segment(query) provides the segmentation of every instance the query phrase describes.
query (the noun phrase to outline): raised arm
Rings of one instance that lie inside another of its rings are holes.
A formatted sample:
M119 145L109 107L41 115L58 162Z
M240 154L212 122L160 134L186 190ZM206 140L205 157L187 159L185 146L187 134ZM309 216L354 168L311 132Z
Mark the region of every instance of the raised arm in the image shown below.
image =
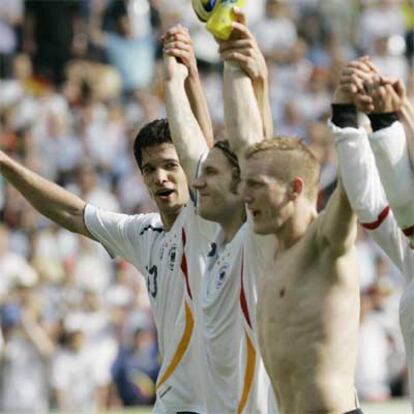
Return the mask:
M61 226L73 232L81 234L88 237L93 238L85 226L83 219L83 214L85 206L85 202L75 195L65 190L59 186L45 179L21 165L7 156L4 152L0 151L0 172L9 183L14 186L33 207L40 213Z
M270 103L268 71L265 59L254 37L247 27L246 22L246 18L242 10L235 8L234 12L237 18L231 38L226 41L220 41L220 46L219 51L222 59L237 63L246 73L250 78L252 82L254 91L261 115L263 126L263 134L265 139L273 138L273 122Z
M185 89L185 81L188 75L187 67L183 64L178 62L177 58L164 53L164 73L165 99L168 119L172 138L175 146L182 166L190 182L195 176L200 157L208 151L208 147L201 129L192 111Z
M412 167L414 168L414 108L410 101L408 97L404 86L401 81L393 82L393 88L397 95L400 101L400 106L398 112L399 120L403 125L405 132L407 141L408 151L409 156Z
M320 224L318 227L318 235L320 239L326 241L340 254L344 252L354 244L356 235L355 217L351 207L351 203L355 211L359 210L357 194L352 187L352 178L344 169L344 162L340 159L344 152L343 148L341 153L338 152L340 176L337 187L320 218ZM340 128L344 128L348 135L358 137L356 109L353 103L352 94L350 88L351 83L347 84L340 83L336 89L333 99L332 111L333 111L331 127L337 136L336 143L341 142L342 137L338 137ZM355 66L359 66L364 67L363 62L355 62ZM349 150L349 145L344 148Z
M380 180L374 157L369 144L367 132L362 128L358 128L357 119L357 111L354 105L354 97L358 92L357 87L351 91L351 87L340 90L344 83L337 88L333 102L333 116L329 124L335 138L335 144L337 152L339 173L350 203L361 224L397 266L402 270L406 270L412 260L408 243L400 231L389 207L385 193ZM353 72L352 67L345 70Z
M235 62L234 55L223 51L222 56L225 59L224 64L224 102L225 122L229 141L233 150L237 155L241 164L243 162L245 150L251 145L260 141L264 138L263 133L263 125L255 95L252 82L248 75L241 67L240 63ZM233 25L232 37L236 38L239 29L244 30L245 26L236 22Z
M328 245L338 256L343 254L349 250L354 245L356 238L356 217L352 209L340 179L339 179L335 190L328 202L323 212L319 217L317 233L318 242L322 245Z
M189 74L185 80L185 90L193 113L202 131L207 144L210 149L213 146L214 140L213 128L207 101L202 86L198 71L196 60L194 53L192 41L187 29L181 25L177 25L170 29L163 37L164 43L164 49L167 54L171 56L176 57L178 61L186 66Z
M407 141L402 123L398 121L398 113L401 108L402 102L395 89L404 90L399 82L383 84L377 82L374 86L372 92L374 107L374 112L369 115L373 132L370 136L370 142L375 158L381 180L392 209L399 225L407 236L414 237L414 198L413 194L414 182L414 173L410 162Z

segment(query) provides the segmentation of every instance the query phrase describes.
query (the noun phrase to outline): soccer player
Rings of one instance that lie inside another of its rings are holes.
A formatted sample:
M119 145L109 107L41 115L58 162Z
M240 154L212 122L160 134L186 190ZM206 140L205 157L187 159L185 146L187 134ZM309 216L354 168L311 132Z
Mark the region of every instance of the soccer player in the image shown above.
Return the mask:
M157 396L154 412L158 414L185 413L206 414L203 390L200 386L202 373L200 351L201 345L195 330L197 319L195 304L197 300L199 279L204 270L208 243L213 235L213 225L199 218L189 195L186 177L171 140L167 120L156 120L144 126L139 132L134 144L134 154L148 190L158 207L160 213L133 215L116 214L98 209L21 165L0 150L0 172L29 202L40 213L67 229L98 241L114 256L120 256L134 265L145 276L158 334L158 340L162 363L156 387ZM186 90L191 94L200 90L199 85L193 84ZM202 102L202 97L193 96L190 100ZM187 82L200 82L197 75ZM201 111L198 115L209 116Z
M307 412L322 412L339 414L360 412L354 389L354 377L359 319L359 290L355 255L356 221L342 186L339 184L324 211L318 216L316 209L320 166L308 149L295 138L280 137L257 142L261 129L252 87L244 73L233 66L226 63L224 87L226 122L231 143L240 158L245 200L252 216L255 233L271 235L277 242L277 248L266 270L258 301L257 315L260 349L276 395L281 414L301 414ZM257 141L244 155L237 142L241 141Z
M389 82L380 78L368 61L353 61L344 69L340 85L337 89L334 100L332 126L336 139L339 167L344 184L352 206L363 226L399 269L404 277L406 284L400 303L400 323L406 350L409 375L411 402L414 409L414 390L413 386L414 364L414 345L412 332L414 308L413 294L414 254L412 247L412 222L414 218L413 209L412 185L414 179L409 158L409 151L404 131L404 126L410 140L413 130L412 109L399 82ZM373 131L369 136L363 128L358 128L356 103L360 106L361 97L370 98L365 108L370 110L369 116ZM403 123L398 121L397 112Z
M198 210L201 217L220 224L208 255L208 266L202 282L202 331L204 347L207 407L210 414L259 413L276 413L276 406L258 349L255 330L255 306L257 294L257 284L265 262L266 250L272 251L272 243L253 236L250 222L245 223L246 213L240 186L240 173L236 155L231 151L226 141L216 142L201 166L201 173L192 184L198 192ZM189 71L183 63L193 61L188 55L192 53L191 42L185 29L177 27L169 31L164 38L164 66L167 112L174 142L183 165L195 165L198 159L197 149L203 140L200 130L191 112L189 103L184 92L184 83ZM267 74L264 60L250 32L243 26L244 49L231 40L227 46L241 53L248 53L251 58L248 64L242 65L252 75L257 99L261 108L266 127L259 121L260 139L272 126L267 92ZM187 179L193 178L194 168L188 168Z

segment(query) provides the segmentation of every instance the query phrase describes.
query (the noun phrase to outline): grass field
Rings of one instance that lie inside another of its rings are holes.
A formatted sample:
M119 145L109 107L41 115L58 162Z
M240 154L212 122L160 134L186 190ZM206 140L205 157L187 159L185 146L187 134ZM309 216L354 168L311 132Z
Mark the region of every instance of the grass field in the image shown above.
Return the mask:
M394 400L389 402L380 404L361 404L364 414L411 414L410 405L408 400ZM116 411L111 411L107 414L151 414L151 408L141 408L139 409L126 410Z

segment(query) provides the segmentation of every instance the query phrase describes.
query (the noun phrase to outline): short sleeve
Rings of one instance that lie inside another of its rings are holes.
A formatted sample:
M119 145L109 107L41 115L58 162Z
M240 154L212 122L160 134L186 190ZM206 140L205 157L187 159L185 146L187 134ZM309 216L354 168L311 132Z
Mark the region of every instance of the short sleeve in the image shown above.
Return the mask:
M144 261L143 259L149 255L153 236L164 232L164 230L158 214L128 215L104 211L89 204L85 207L84 215L85 225L94 238L102 244L112 257L120 256L134 265L140 270Z

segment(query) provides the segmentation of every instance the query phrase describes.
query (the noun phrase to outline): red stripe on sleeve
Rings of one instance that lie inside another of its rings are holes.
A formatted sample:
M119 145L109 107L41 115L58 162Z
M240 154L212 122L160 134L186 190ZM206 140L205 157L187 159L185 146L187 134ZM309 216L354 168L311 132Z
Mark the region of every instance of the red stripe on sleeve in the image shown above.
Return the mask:
M390 208L389 206L388 206L384 208L384 209L378 216L377 220L373 222L367 223L361 223L362 227L369 230L373 230L378 228L389 214Z

